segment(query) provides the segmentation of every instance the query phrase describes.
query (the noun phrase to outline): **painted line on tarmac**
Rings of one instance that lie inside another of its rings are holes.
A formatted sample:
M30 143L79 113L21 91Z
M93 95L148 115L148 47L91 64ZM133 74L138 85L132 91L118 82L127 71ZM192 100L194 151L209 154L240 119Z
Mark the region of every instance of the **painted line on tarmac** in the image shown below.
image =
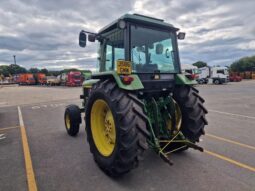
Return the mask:
M3 106L0 105L0 109L3 108L16 107L20 106L24 107L25 106L30 106L44 104L58 103L61 102L69 102L67 103L72 102L72 103L74 102L78 102L78 100L81 104L81 100L78 98L74 98L76 99L62 99L54 100L39 102L32 103L18 104L5 105Z
M221 111L213 110L209 110L207 111L212 112L222 114L233 116L237 117L241 117L255 120L255 117L251 116L249 116L237 114L230 113Z
M2 140L6 138L5 135L6 134L0 134L0 140Z
M206 136L212 138L222 141L230 143L243 147L248 148L254 150L255 150L255 147L253 146L242 143L228 139L214 135L206 133Z
M21 127L19 126L14 126L12 127L0 128L0 131L2 131L14 129Z
M28 188L29 191L37 191L37 187L35 177L33 168L32 163L29 146L27 137L26 130L25 128L23 119L21 110L19 106L18 107L18 111L20 127L22 140L23 149L25 162L27 178Z
M206 153L207 154L223 160L235 165L242 168L249 170L253 172L255 172L255 167L250 166L245 164L232 159L222 155L216 153L208 150L204 149L204 153Z

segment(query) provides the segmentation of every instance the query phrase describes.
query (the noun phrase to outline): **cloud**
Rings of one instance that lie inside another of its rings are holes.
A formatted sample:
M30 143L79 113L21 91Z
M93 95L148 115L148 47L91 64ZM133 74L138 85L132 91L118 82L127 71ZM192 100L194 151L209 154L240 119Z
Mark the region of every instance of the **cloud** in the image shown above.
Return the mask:
M192 63L202 59L212 65L228 65L241 57L254 54L255 44L255 23L252 22L255 18L254 10L255 2L251 0L245 0L241 2L237 0L230 1L226 0L205 1L201 0L159 0L155 2L154 0L136 0L126 1L110 0L106 1L72 0L49 1L39 0L2 0L0 10L0 64L9 64L13 63L13 55L16 55L17 63L27 68L34 67L55 69L76 67L86 69L91 69L95 70L97 67L97 44L90 44L84 49L78 48L78 35L80 30L84 29L96 32L102 27L126 13L137 13L164 19L165 21L173 24L187 33L185 40L179 42L181 61L183 63Z

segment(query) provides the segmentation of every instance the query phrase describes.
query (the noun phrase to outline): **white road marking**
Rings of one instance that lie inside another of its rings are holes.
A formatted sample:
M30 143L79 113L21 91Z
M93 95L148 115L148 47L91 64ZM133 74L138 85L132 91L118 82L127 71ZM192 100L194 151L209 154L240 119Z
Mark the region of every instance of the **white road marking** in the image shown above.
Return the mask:
M237 114L220 111L214 110L209 110L207 111L212 112L222 114L231 116L240 117L251 119L254 119L255 121L255 117L253 116L249 116Z
M32 109L40 109L40 106L33 106Z
M65 103L57 103L53 104L45 105L40 105L32 106L31 109L39 109L52 107L50 108L56 108L61 106L65 106L67 104Z
M7 138L5 136L5 134L0 134L0 140Z

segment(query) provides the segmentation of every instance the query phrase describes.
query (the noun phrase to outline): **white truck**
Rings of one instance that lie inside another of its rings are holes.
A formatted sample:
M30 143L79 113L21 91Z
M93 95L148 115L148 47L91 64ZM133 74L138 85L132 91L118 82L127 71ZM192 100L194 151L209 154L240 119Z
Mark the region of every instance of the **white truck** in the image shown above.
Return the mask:
M207 66L205 67L199 68L198 82L201 83L208 83L206 82L210 81L215 84L221 84L229 82L229 75L228 68L226 67L211 67Z
M182 73L186 75L185 76L189 78L190 79L195 80L199 79L198 78L199 71L197 66L195 66L188 64L182 64L181 67Z
M197 80L199 84L207 84L210 77L210 67L206 66L206 67L199 68L198 71L199 71L198 74L198 78Z
M210 78L211 78L213 83L216 84L220 84L229 82L229 75L228 68L226 67L212 67L210 73Z

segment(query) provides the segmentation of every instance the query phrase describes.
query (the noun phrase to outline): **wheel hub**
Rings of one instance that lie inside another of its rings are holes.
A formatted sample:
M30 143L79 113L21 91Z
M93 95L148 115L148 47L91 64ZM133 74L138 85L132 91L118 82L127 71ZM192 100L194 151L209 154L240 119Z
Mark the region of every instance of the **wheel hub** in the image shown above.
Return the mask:
M105 128L105 135L108 143L110 144L114 144L114 134L115 132L113 130L114 123L112 114L110 110L108 110L105 117L105 124L104 122Z
M104 156L110 156L113 151L115 146L116 136L116 132L114 118L110 108L107 103L104 100L100 99L95 101L92 107L91 114L91 128L93 140L97 149L98 149L99 153L103 155Z
M70 118L71 117L67 114L65 117L66 126L68 130L69 130L71 126Z

